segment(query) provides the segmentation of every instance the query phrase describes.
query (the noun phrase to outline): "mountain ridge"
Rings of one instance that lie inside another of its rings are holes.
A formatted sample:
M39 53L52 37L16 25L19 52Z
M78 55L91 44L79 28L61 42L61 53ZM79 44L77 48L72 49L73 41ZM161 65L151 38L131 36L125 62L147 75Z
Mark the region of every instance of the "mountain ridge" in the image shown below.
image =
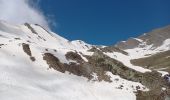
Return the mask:
M154 98L164 98L157 100L162 100L168 97L168 95L163 93L168 92L169 88L168 81L164 77L165 74L169 74L167 70L158 70L151 68L132 63L132 60L146 57L150 57L158 53L163 52L170 50L169 45L170 43L168 38L165 44L156 48L152 49L152 45L146 43L144 47L140 46L135 47L132 49L123 50L123 49L117 46L103 46L91 45L84 42L80 40L70 41L50 31L45 30L44 28L39 25L35 25L27 23L23 25L13 25L0 21L0 61L3 61L0 65L0 71L2 72L0 75L2 90L1 89L3 95L0 94L3 100L16 100L20 99L25 100L29 100L28 97L34 100L47 100L45 99L54 100L73 100L78 99L85 100L85 98L91 100L99 100L103 99L107 100L111 100L115 97L115 100L152 100ZM136 38L135 40L141 43L143 42L140 39ZM26 94L22 96L20 95L21 91ZM15 98L9 98L9 96L13 96ZM164 68L164 65L159 67ZM24 82L23 85L19 83ZM151 97L152 99L146 99Z
M127 41L119 42L114 46L121 48L122 49L131 49L137 46L142 42L146 42L147 45L149 45L153 44L154 47L158 47L158 46L162 45L163 41L169 38L170 38L170 33L169 35L170 31L170 25L166 26L161 28L155 29L149 32L145 33L144 34L139 36L140 37L134 38L129 38ZM127 44L128 48L126 46Z

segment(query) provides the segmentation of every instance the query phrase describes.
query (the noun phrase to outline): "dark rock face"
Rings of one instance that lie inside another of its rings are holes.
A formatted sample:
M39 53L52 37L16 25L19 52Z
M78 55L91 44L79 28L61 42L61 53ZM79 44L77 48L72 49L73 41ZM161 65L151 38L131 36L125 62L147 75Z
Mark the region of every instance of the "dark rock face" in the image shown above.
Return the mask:
M32 54L30 48L28 44L23 43L22 46L24 51L27 55L32 56Z
M138 91L136 95L137 95L137 100L169 100L170 98L169 99L170 93L170 89L169 88L165 90L159 89L161 88L157 88L153 90L151 90L147 92Z
M75 75L87 77L88 79L92 79L92 71L91 66L90 66L87 64L83 63L79 64L73 63L73 62L68 64L64 63L61 63L59 59L52 54L50 53L46 53L43 55L43 59L46 61L50 68L52 68L63 73L65 73L67 70L70 74L74 74Z
M66 56L65 54L67 60L74 60L78 62L79 63L85 62L84 61L80 55L76 52L77 53L73 52L67 52Z
M53 55L54 54L49 53L45 53L43 56L43 59L46 60L46 61L49 66L49 68L55 68L53 69L57 70L61 72L65 72L65 67L64 69L63 65L58 58Z
M89 61L90 64L94 66L95 66L95 72L99 74L100 76L100 74L105 72L108 71L114 74L114 75L118 75L123 78L126 79L131 80L135 79L133 80L136 81L138 80L133 78L133 77L136 73L137 74L139 73L137 72L132 69L130 69L124 65L120 62L105 55L100 51L96 51L96 53L95 51L92 57L87 57Z
M64 64L59 61L59 59L52 54L48 53L46 53L43 55L43 59L46 60L46 61L49 66L49 67L64 73L66 71L70 72L71 73L79 76L83 76L88 78L89 80L93 78L92 74L95 73L98 75L98 80L100 81L104 80L110 82L111 82L110 77L106 75L107 70L108 71L112 72L112 67L114 67L112 61L106 60L105 56L103 53L101 56L97 54L95 54L91 57L92 56L85 56L89 61L90 62L85 62L83 61L79 63L81 64L72 63L68 64L64 63ZM75 58L80 61L82 60L79 60L83 58L79 58L78 54L71 52L70 52L66 54L68 59L68 57L72 59L74 58L75 60ZM115 68L118 64L119 66L119 62L115 62ZM122 69L125 70L129 70L127 69L126 68L126 67L122 65L123 66ZM115 73L122 73L124 72L121 72L121 68L120 71L116 72L113 70ZM70 57L71 54L74 57ZM108 57L107 57L107 59L112 59ZM80 59L77 59L78 58ZM121 66L121 63L120 64Z
M23 42L22 46L25 53L29 56L31 57L29 58L33 61L37 60L35 58L35 57L32 56L31 50L28 44L24 43Z
M162 92L160 92L160 89L156 90L147 92L138 91L137 96L137 100L165 100L165 94Z

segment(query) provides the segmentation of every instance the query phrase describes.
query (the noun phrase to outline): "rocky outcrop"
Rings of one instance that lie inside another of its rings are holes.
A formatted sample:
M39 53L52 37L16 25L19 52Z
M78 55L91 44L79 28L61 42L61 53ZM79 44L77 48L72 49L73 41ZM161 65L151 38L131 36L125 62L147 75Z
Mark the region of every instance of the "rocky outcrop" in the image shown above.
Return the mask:
M28 44L24 43L22 43L22 46L25 53L29 56L31 57L29 58L33 61L37 60L35 58L35 57L32 56L31 50Z
M160 69L165 68L163 69L169 72L170 72L169 68L170 66L170 51L164 51L166 52L161 52L148 57L137 59L135 59L131 60L131 62L133 65L140 66L150 69L154 70L155 69Z
M50 53L45 53L43 56L43 58L47 63L49 66L49 68L52 68L63 73L65 73L67 71L71 74L77 75L79 76L83 76L89 79L92 79L92 71L91 66L90 66L87 64L81 63L81 65L76 63L70 62L72 63L67 64L65 63L61 63L61 62L57 57Z
M73 60L78 62L79 63L83 63L84 61L80 55L76 52L67 52L65 56L67 60Z
M45 53L43 56L43 59L46 60L46 61L49 66L49 68L52 68L61 72L65 72L65 67L64 69L63 65L58 58L53 55L54 54L49 53Z
M162 91L159 90L161 89L157 89L150 91L146 92L138 91L137 94L137 100L165 100L166 96L166 94Z

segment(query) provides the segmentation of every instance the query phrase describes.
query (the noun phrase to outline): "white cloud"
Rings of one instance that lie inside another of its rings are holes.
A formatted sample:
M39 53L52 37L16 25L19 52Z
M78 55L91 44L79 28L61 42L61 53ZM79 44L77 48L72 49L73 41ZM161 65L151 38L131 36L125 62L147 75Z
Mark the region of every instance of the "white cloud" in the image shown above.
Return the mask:
M43 26L47 28L49 28L48 22L47 21L45 17L41 11L37 9L35 5L40 1L38 0L0 0L0 20L4 20L9 22L12 23L18 24L22 24L26 22L34 24L38 24ZM34 6L32 5L30 4L34 4Z

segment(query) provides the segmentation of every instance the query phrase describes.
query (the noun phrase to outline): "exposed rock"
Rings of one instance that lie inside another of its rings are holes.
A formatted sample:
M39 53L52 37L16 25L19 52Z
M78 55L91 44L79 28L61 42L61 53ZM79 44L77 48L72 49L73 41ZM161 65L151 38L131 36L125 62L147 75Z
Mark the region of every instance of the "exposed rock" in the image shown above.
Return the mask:
M154 71L151 73L145 73L144 76L146 76L142 78L142 82L141 83L148 87L150 90L145 92L141 91L138 91L136 95L137 95L137 100L165 100L166 97L170 95L166 93L168 93L167 91L169 88L170 90L170 85L168 81L161 77L161 76L158 72ZM162 87L165 87L167 90L165 91L162 90Z
M131 49L137 47L141 42L133 38L131 38L126 41L117 43L115 46L116 47L122 49L122 50L127 49Z
M36 60L34 56L33 58L31 55L30 59L33 61L35 61Z
M46 61L50 68L52 68L63 73L66 71L70 72L71 73L79 76L83 76L89 78L87 79L91 79L92 77L92 69L90 68L91 66L87 64L81 64L81 65L74 63L67 64L65 63L61 63L59 59L52 54L50 53L46 53L43 55L43 59Z
M67 52L65 56L67 60L74 60L78 62L79 63L83 63L84 61L80 55L76 52Z
M36 60L34 56L33 58L32 55L31 50L28 44L24 43L22 43L22 45L24 52L28 55L29 55L31 60L34 61Z
M27 29L30 29L32 33L37 34L38 34L31 26L31 25L27 23L23 24L29 28Z
M131 60L131 63L137 66L140 66L145 67L151 69L156 69L165 68L169 69L170 65L170 56L169 58L170 54L170 51L164 51L166 52L161 52L151 56L143 58L137 59L135 59ZM170 72L169 70L166 71L169 71Z
M170 95L170 89L166 89L164 90L160 88L156 88L156 89L146 92L140 91L137 92L137 100L169 100L170 98L169 99Z
M49 53L45 53L43 56L43 59L46 60L46 61L49 66L49 67L64 73L66 71L63 65L58 58L53 55L54 54Z
M30 48L28 44L23 43L22 46L24 51L27 55L32 56L32 54Z
M110 77L106 75L106 73L104 72L108 71L108 70L107 66L97 66L91 62L87 63L87 62L82 63L82 62L80 64L72 63L68 64L64 63L64 64L59 61L59 59L52 54L48 53L45 53L43 59L47 61L47 65L48 64L50 68L54 68L54 69L64 73L66 71L70 72L71 73L79 76L83 76L89 79L89 80L93 78L92 74L95 73L97 73L98 77L98 80L101 81L103 80L111 82L110 81ZM76 55L75 57L75 53L71 52L69 52L67 56L67 57L73 59L71 58L76 58L75 59L78 60L80 59L77 59L78 56L78 58L81 57L76 54ZM74 56L72 57L70 55L70 54ZM97 61L99 60L94 60ZM83 61L81 60L79 61ZM96 61L95 63L97 63Z

